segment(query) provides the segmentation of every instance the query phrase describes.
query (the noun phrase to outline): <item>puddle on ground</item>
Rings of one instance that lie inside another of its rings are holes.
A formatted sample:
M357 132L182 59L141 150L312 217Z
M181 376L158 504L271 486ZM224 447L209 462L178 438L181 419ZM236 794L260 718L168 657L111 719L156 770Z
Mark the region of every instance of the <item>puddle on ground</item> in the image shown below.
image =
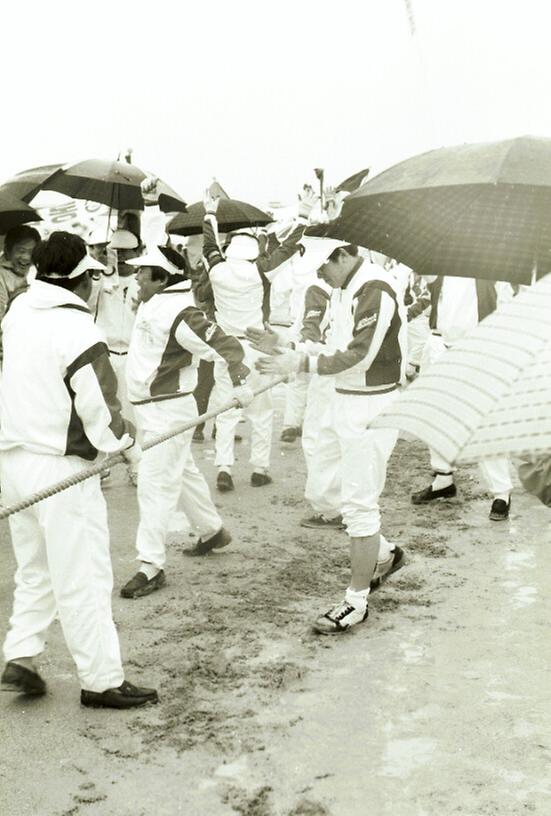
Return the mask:
M386 776L402 778L423 767L432 763L436 753L437 744L436 740L424 737L414 737L414 738L390 740L386 746L383 761L382 774Z

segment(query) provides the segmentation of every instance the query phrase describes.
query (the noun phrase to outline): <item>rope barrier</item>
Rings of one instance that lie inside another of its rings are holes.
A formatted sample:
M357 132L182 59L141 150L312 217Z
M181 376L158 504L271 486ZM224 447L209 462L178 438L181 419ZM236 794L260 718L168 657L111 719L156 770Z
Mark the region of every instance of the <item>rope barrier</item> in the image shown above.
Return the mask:
M6 518L58 493L63 491L85 480L101 473L108 468L126 461L120 452L107 457L100 462L35 493L8 507L0 508L0 519ZM143 445L141 450L145 451L174 437L233 408L239 407L237 400L232 400L216 410L211 411L199 416L191 421L184 423L171 431L166 432L156 437ZM255 397L271 389L275 386L286 381L287 376L281 376L253 392Z

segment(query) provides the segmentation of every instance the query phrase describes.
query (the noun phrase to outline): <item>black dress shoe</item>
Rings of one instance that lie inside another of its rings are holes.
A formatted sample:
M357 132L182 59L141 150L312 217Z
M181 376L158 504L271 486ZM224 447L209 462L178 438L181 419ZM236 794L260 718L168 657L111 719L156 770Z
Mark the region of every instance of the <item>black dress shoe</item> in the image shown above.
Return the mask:
M46 693L46 683L38 673L27 668L12 661L8 661L5 667L0 682L0 687L2 691L12 692L29 695L40 696Z
M272 483L272 478L268 474L253 472L251 476L251 485L254 487L259 487L267 485Z
M149 579L143 572L139 572L122 587L120 593L122 597L134 599L140 597L150 594L165 585L166 581L164 571L160 570L153 578Z
M411 499L412 503L418 505L427 503L440 498L452 498L456 496L457 492L456 486L454 483L444 488L434 490L430 485L422 490L411 495Z
M158 693L155 689L137 687L125 680L120 687L109 689L101 693L92 691L82 690L80 700L82 705L89 707L95 707L114 708L121 709L142 706L148 703L158 703Z
M491 508L489 516L490 520L497 521L502 521L508 519L511 505L511 499L507 502L501 499L494 499Z
M216 534L205 540L201 539L192 547L183 550L183 554L187 556L202 556L207 554L214 549L220 549L230 544L232 537L228 530L222 527Z
M280 441L288 443L292 443L296 441L301 435L301 428L296 426L290 426L283 429L280 437Z
M231 474L225 471L220 471L217 476L216 485L217 489L222 492L228 492L234 490L234 485L233 480Z

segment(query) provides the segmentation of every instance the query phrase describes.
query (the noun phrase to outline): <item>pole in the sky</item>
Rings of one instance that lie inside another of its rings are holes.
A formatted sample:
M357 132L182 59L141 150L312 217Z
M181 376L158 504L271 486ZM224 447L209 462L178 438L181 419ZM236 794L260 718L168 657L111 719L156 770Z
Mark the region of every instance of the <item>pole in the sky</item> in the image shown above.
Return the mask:
M414 37L416 33L416 28L415 19L413 11L413 8L411 0L404 0L405 4L411 36Z
M314 168L314 172L316 176L319 181L320 187L320 202L321 210L323 213L324 207L324 169L320 168Z

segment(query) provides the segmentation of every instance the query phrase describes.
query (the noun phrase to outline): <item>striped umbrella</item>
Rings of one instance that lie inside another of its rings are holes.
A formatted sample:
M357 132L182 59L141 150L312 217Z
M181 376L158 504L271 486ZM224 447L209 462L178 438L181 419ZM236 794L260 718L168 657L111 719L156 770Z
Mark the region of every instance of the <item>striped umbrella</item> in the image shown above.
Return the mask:
M551 275L547 275L532 287L526 289L483 321L467 336L460 341L404 391L392 405L372 423L372 427L397 428L417 436L451 464L471 463L484 459L506 455L532 455L551 450Z

